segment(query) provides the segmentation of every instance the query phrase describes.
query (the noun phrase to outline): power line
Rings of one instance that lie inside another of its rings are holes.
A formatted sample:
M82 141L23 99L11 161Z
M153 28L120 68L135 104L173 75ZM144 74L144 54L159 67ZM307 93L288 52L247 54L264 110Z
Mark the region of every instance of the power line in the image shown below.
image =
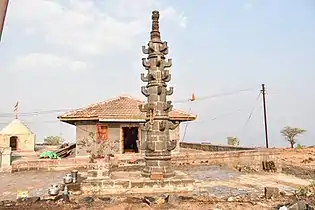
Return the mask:
M258 96L257 96L255 105L254 106L249 114L247 119L242 129L242 133L244 131L247 126L249 122L252 117L253 114L257 107L261 94L261 92L259 92Z
M25 116L23 117L33 116L44 115L48 114L52 114L60 112L65 112L75 110L72 108L69 108L65 109L47 110L34 111L30 112L19 113L19 116ZM242 92L253 90L255 88L247 88L245 89L241 89L239 90L222 93L221 93L210 95L203 97L198 98L195 102L197 101L201 101L209 99L214 98L232 95ZM10 118L15 116L15 113L11 112L13 113L0 113L0 118ZM191 101L187 99L184 100L174 100L173 103L188 103Z
M213 98L216 98L224 96L233 95L241 92L245 92L257 89L255 88L245 88L247 89L242 89L234 91L227 92L218 94L214 94L202 97L198 97L196 101L205 100ZM185 100L174 100L173 103L187 103L190 101L187 99Z

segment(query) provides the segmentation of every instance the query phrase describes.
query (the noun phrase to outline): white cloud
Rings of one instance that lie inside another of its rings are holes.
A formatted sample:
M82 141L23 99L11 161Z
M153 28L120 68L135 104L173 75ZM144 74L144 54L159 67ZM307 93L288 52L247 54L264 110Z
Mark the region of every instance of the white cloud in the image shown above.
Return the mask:
M180 13L180 14L173 8L172 7L168 7L168 8L161 12L161 19L172 20L172 21L177 23L181 28L185 28L187 24L187 17L183 14L185 13Z
M174 8L167 6L163 7L158 1L150 0L145 1L141 0L132 1L118 0L113 3L113 1L106 1L99 3L96 1L74 0L63 1L41 0L17 0L12 1L11 12L12 20L21 24L25 29L25 33L35 33L42 34L45 42L53 46L66 47L71 50L82 55L101 55L130 49L134 40L140 35L148 31L150 20L150 12L155 7L160 7L162 18L166 19L165 23L177 24L180 27L185 27L187 18L182 14L177 12ZM66 3L63 6L60 2Z
M59 69L75 71L82 70L86 69L87 65L87 63L81 61L73 60L69 58L61 57L55 55L49 54L33 53L23 56L17 57L14 64L11 68L18 71L22 72L26 70L39 70L44 71L49 69L50 70L57 70Z

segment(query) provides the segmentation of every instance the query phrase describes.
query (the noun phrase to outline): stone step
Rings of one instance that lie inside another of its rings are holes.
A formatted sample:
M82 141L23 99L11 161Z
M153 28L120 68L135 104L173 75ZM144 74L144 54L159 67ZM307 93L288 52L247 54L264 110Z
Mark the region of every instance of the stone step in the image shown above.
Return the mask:
M88 178L91 177L95 178L100 177L109 177L110 175L110 170L108 169L103 169L101 170L88 170L87 175Z

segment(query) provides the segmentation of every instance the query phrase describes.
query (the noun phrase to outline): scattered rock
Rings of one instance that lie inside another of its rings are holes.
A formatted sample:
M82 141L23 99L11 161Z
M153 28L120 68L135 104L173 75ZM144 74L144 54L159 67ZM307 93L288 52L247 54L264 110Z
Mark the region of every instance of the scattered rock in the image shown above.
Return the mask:
M74 195L81 195L82 193L82 191L72 191L71 194Z
M302 160L301 163L310 163L314 161L315 159L313 157L309 157L309 158Z
M254 168L250 166L243 165L240 165L236 166L236 168L239 172L252 173L256 172L258 171Z
M17 205L16 204L16 202L15 201L7 200L3 200L5 201L0 201L0 206L9 207Z
M39 201L40 201L40 197L29 197L25 198L19 198L17 199L17 203L23 203L23 205L26 204L30 204L35 203Z
M230 202L234 201L233 197L230 197L226 200L229 202Z
M126 203L142 203L143 201L143 199L135 197L127 197L125 200Z
M110 202L111 200L111 198L109 197L99 197L99 199L105 202Z
M183 201L191 201L196 199L194 197L186 196L178 196L178 200Z
M59 200L61 195L56 195L58 196L44 196L42 199L42 200L47 201L55 201Z
M313 207L305 202L306 201L298 201L298 202L294 204L287 208L289 210L314 210L314 207Z
M276 198L279 197L279 188L273 187L265 187L264 190L264 195L266 199Z
M152 205L154 203L155 199L156 198L146 196L146 197L143 198L143 201L149 205Z
M94 198L89 196L83 198L82 197L81 202L85 203L89 203L87 204L94 202Z
M160 205L166 203L166 199L161 197L158 197L155 201L154 203L158 205Z

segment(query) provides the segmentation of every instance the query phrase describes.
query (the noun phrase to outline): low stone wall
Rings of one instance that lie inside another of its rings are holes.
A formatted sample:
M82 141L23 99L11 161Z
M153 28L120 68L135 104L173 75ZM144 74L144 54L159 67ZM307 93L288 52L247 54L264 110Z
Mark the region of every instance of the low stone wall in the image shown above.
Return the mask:
M13 162L12 165L12 171L15 172L23 171L40 170L50 170L66 168L72 168L83 167L88 165L90 160L89 158L67 158L65 159L45 159L25 160L18 160Z
M221 152L183 153L173 156L172 161L173 166L178 167L192 165L190 166L207 165L219 165L236 168L249 167L257 171L263 171L263 161L273 161L279 173L281 170L281 166L278 159L280 152L272 149L265 149L263 150L249 150L235 151ZM49 170L71 168L90 168L89 158L68 158L66 159L52 160L48 159L28 160L22 160L14 161L12 165L13 172L29 170ZM144 160L143 155L133 156L128 158L122 155L123 156L116 156L113 162L116 162L117 167L125 170L135 168L139 169L144 166ZM137 160L132 161L133 157Z
M11 172L11 147L0 147L0 172Z
M255 150L255 148L244 147L228 146L215 145L209 144L191 143L181 142L180 145L181 148L186 148L199 150L206 151L214 151L212 152L221 151L231 151L248 150Z
M173 164L178 166L193 165L217 165L226 166L232 168L248 168L252 169L256 171L262 171L264 170L263 166L263 162L274 162L277 172L282 172L282 167L281 163L279 159L280 153L278 150L272 149L258 149L256 150L229 151L223 152L216 152L190 153L188 152L184 155L182 155L172 159Z

